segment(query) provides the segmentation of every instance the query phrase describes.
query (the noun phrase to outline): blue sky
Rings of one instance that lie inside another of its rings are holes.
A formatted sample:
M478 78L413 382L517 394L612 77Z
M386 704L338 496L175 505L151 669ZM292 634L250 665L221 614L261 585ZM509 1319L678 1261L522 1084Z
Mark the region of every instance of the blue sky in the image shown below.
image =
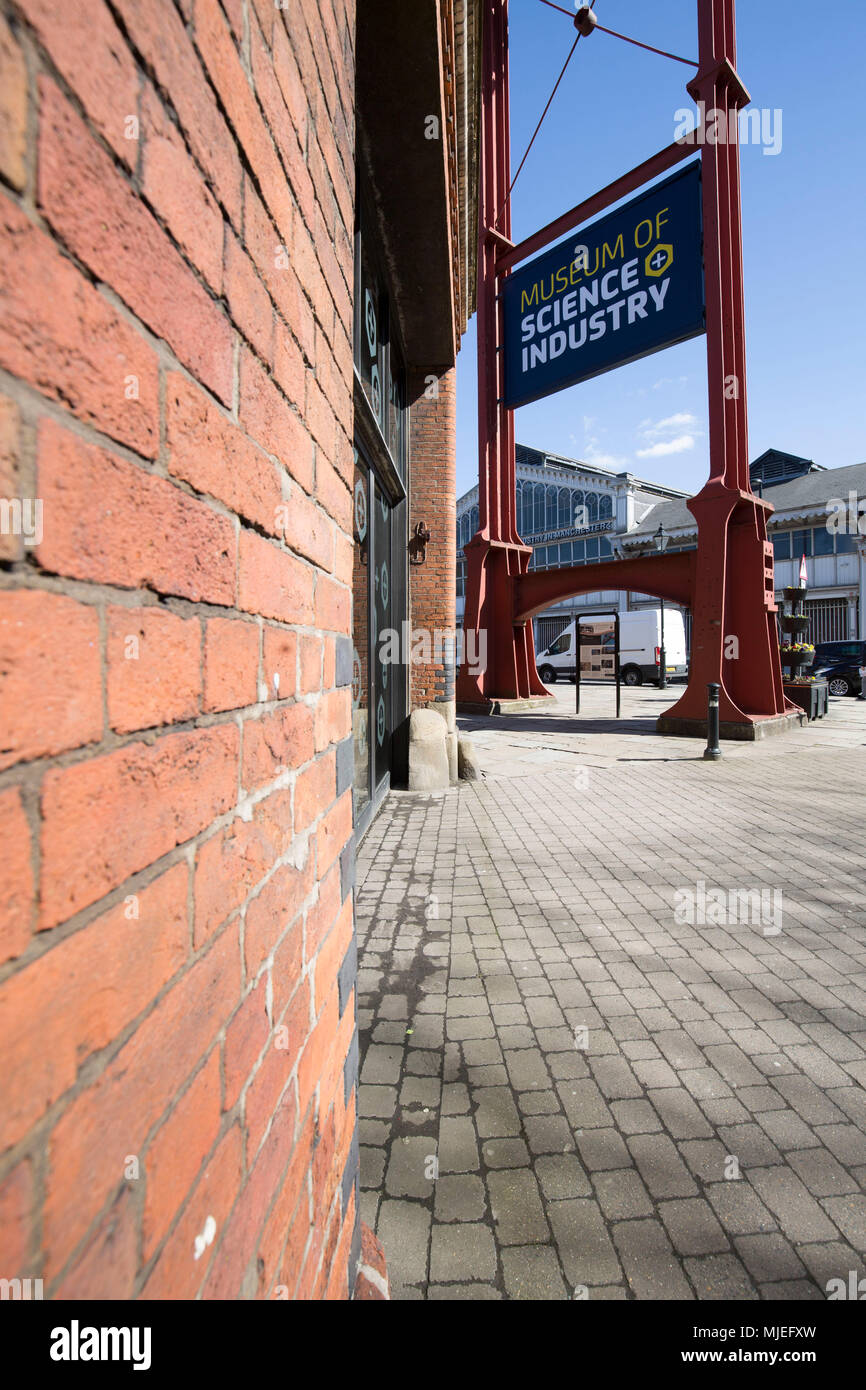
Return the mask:
M741 149L751 459L772 445L832 468L866 460L866 156L862 100L866 7L853 0L827 7L801 0L738 0L738 70L757 107L781 110L781 150L774 156L751 144ZM513 237L518 241L672 141L677 110L692 104L684 89L691 70L598 32L580 42L513 193ZM702 336L517 410L517 441L696 492L707 476L706 339ZM570 20L536 0L510 0L512 171L516 169L574 38ZM696 0L596 0L600 23L685 57L697 58ZM458 361L458 496L477 482L475 319L471 321Z

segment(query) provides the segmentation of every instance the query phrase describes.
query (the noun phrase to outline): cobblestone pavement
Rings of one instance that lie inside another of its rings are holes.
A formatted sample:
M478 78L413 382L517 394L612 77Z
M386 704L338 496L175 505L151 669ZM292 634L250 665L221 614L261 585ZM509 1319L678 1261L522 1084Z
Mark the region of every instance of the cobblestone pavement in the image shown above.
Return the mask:
M721 763L705 764L697 742L657 738L649 721L672 697L653 688L624 693L624 723L603 720L614 698L606 688L584 690L590 718L572 723L573 687L559 686L556 709L471 726L485 778L440 795L393 793L360 848L357 885L362 1211L385 1245L394 1298L820 1299L830 1279L866 1274L866 937L863 792L866 775L866 704L833 700L830 719L807 730L752 746L725 744ZM755 890L751 899L717 899L717 890Z

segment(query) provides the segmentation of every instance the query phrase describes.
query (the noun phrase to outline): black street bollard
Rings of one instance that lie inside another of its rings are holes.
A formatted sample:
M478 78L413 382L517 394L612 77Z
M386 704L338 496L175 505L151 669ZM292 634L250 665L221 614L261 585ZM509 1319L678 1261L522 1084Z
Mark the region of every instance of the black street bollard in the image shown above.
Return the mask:
M718 760L722 755L719 740L719 706L720 686L716 683L708 683L707 687L708 697L708 743L703 755L705 760Z

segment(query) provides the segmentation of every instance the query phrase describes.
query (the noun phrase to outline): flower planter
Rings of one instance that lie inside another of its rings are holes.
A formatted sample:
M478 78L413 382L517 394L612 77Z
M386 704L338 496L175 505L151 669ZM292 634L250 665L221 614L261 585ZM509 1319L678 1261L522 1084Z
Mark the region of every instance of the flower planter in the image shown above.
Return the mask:
M809 618L804 615L784 615L781 620L781 625L783 632L799 633L805 631L809 625Z
M798 666L807 667L812 665L815 659L815 652L814 648L808 651L796 651L792 649L787 649L783 648L779 649L783 666Z
M784 599L791 602L797 602L804 599L807 591L805 587L787 587L782 590Z
M783 690L786 697L805 711L810 721L824 717L828 711L828 684L826 680L820 679L815 679L806 684L790 684L783 681Z

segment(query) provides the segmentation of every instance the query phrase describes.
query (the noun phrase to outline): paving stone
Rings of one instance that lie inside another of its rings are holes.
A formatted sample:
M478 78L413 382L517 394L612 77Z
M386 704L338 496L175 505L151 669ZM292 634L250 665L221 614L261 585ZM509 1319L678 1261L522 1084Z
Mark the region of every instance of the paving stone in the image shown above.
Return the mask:
M726 1251L730 1248L728 1239L708 1203L702 1198L665 1201L659 1204L659 1213L676 1250L683 1256L695 1256Z
M443 1174L465 1172L477 1173L479 1169L479 1156L475 1129L471 1119L467 1117L443 1117L440 1125L439 1146L439 1172Z
M797 1242L832 1240L836 1234L835 1228L795 1173L783 1165L770 1168L754 1169L749 1173L750 1180L760 1197L776 1216L782 1229L789 1238Z
M619 1261L608 1234L599 1206L591 1198L554 1202L549 1209L549 1218L567 1281L571 1287L613 1284L622 1277Z
M776 1220L746 1180L740 1179L707 1185L705 1195L714 1209L723 1227L729 1235L766 1232L776 1229Z
M575 1132L585 1128L604 1127L612 1125L612 1114L605 1102L595 1082L591 1080L576 1080L557 1083L556 1089L568 1118Z
M593 1193L590 1181L578 1158L572 1154L560 1154L556 1155L546 1155L535 1160L535 1172L545 1198L550 1201L589 1196Z
M419 1105L426 1106L431 1109L438 1109L441 1096L441 1084L438 1079L407 1077L401 1088L399 1097L401 1106Z
M760 1115L760 1124L774 1144L781 1150L801 1149L820 1145L820 1141L809 1127L793 1110L786 1109L766 1112Z
M487 1167L496 1169L528 1167L530 1163L530 1156L525 1141L519 1137L512 1138L498 1138L485 1141L482 1146L482 1158Z
M820 1140L836 1157L840 1162L849 1167L866 1163L866 1135L853 1124L820 1126L814 1131Z
M719 1130L719 1137L727 1152L737 1158L742 1168L764 1167L781 1161L781 1155L762 1128L755 1123L736 1126L724 1127Z
M582 1162L589 1172L611 1169L621 1169L627 1166L632 1166L632 1160L620 1134L615 1128L582 1131L577 1137L577 1146Z
M479 1223L452 1225L433 1224L430 1251L430 1280L439 1284L475 1280L490 1282L496 1277L497 1257L493 1234L487 1226Z
M388 1120L392 1117L397 1105L397 1092L396 1087L375 1086L360 1084L359 1089L359 1114L366 1118L381 1117Z
M753 1279L758 1283L771 1283L783 1280L795 1280L804 1276L806 1271L793 1248L785 1238L779 1234L770 1233L736 1237L734 1243L737 1252Z
M469 1092L465 1084L452 1082L444 1086L441 1106L442 1114L446 1116L466 1114L470 1108Z
M498 1241L503 1245L543 1242L549 1240L550 1234L536 1180L532 1172L526 1169L510 1169L489 1173L487 1179L488 1192Z
M691 1095L682 1087L649 1090L648 1098L658 1113L664 1124L674 1139L691 1139L708 1138L712 1136L713 1130Z
M852 1246L862 1254L866 1253L866 1196L859 1194L828 1198L824 1200L823 1207Z
M482 1139L508 1135L519 1135L521 1131L521 1120L510 1088L504 1087L482 1088L473 1091L473 1099L477 1104L474 1118L478 1134Z
M366 1085L396 1083L400 1078L403 1055L403 1051L401 1047L370 1044L361 1071L361 1082Z
M816 1197L829 1197L857 1191L858 1184L855 1178L850 1175L826 1149L818 1147L789 1153L787 1157L791 1167L809 1190Z
M561 1115L528 1116L524 1120L524 1129L530 1149L534 1155L549 1153L563 1153L574 1150L575 1142L571 1128L566 1118Z
M360 1145L359 1149L360 1169L360 1187L365 1188L381 1188L385 1169L386 1154L383 1149Z
M385 1189L389 1196L426 1198L432 1193L434 1184L436 1151L435 1140L427 1136L395 1138L392 1143L385 1181Z
M653 1196L658 1199L691 1196L697 1192L697 1187L671 1140L666 1135L637 1135L628 1139L628 1146L644 1181Z
M650 1215L653 1209L651 1200L639 1176L632 1168L593 1172L592 1180L595 1194L607 1222Z
M684 1263L685 1270L695 1287L698 1299L711 1301L720 1300L748 1301L756 1299L756 1290L743 1264L736 1256L729 1254L720 1254L697 1258L687 1258Z
M426 1279L431 1216L428 1209L416 1202L385 1199L381 1204L376 1231L385 1251L392 1290L401 1286L418 1284Z
M502 1253L503 1276L508 1299L542 1301L567 1299L570 1295L563 1281L555 1251L550 1245L529 1245L505 1248Z
M654 1218L616 1223L612 1229L613 1239L629 1285L637 1298L657 1300L688 1300L694 1297L691 1287L682 1272L666 1233L660 1222Z
M493 1301L502 1300L503 1296L501 1292L492 1285L477 1283L465 1284L432 1285L428 1286L427 1299L435 1301Z
M658 1114L647 1100L612 1101L610 1108L618 1128L625 1134L658 1132L662 1127Z
M486 1206L486 1200L483 1182L480 1177L472 1175L443 1175L436 1181L434 1215L438 1222L460 1222L478 1221L484 1217Z
M560 1107L559 1100L555 1093L551 1091L543 1091L539 1092L525 1092L518 1095L517 1100L520 1111L525 1115L549 1114L558 1112Z
M542 1052L534 1048L529 1050L509 1051L505 1053L505 1063L511 1083L515 1090L547 1089L551 1083Z

